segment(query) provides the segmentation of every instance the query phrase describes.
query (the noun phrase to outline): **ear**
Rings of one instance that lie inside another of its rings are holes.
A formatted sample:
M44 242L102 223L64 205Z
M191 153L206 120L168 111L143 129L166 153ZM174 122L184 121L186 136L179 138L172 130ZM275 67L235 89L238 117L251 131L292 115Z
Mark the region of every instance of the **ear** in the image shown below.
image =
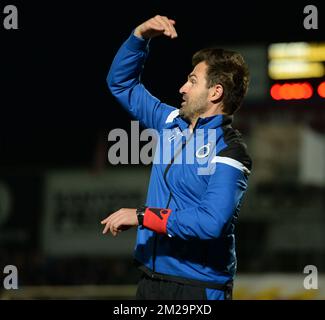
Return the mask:
M212 102L218 102L222 99L223 95L223 86L220 84L216 84L215 86L211 87L210 100Z

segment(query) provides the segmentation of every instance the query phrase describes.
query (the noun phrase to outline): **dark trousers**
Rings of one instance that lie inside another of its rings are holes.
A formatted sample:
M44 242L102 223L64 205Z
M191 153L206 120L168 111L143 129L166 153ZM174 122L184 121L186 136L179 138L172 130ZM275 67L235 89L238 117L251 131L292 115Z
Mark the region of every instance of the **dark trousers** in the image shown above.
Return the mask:
M143 274L140 279L138 285L136 296L136 300L208 300L207 294L208 290L203 287L194 286L186 284L156 279L152 279L145 274ZM215 291L218 291L216 298L219 299L231 299L231 293L225 293L216 289Z

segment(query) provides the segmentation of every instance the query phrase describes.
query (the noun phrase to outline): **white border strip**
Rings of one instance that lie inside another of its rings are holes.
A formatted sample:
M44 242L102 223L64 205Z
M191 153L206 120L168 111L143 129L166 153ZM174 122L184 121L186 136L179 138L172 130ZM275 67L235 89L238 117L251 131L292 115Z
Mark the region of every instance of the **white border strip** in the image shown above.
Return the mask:
M250 175L250 170L249 170L240 162L231 158L227 157L225 157L215 156L211 161L211 163L223 163L229 165L238 169L246 174Z
M175 109L177 110L172 111L168 116L165 123L171 123L174 119L175 118L177 117L179 113L179 109Z

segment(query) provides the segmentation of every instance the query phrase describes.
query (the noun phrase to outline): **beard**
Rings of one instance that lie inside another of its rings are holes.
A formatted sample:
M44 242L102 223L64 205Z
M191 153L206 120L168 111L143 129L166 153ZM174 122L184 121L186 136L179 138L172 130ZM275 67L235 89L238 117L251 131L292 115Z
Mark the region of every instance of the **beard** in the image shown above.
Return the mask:
M193 120L197 119L200 115L204 113L208 110L208 106L207 101L208 94L204 92L204 93L193 99L186 100L184 101L182 106L179 111L179 115L187 121L191 123Z

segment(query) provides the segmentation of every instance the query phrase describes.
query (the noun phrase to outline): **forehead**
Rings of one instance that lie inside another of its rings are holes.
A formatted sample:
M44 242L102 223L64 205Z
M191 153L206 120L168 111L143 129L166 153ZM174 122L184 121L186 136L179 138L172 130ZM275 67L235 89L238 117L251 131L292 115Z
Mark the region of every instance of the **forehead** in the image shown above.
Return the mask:
M201 77L205 76L207 68L207 64L203 61L199 63L194 67L194 68L191 74L198 76L196 77Z

